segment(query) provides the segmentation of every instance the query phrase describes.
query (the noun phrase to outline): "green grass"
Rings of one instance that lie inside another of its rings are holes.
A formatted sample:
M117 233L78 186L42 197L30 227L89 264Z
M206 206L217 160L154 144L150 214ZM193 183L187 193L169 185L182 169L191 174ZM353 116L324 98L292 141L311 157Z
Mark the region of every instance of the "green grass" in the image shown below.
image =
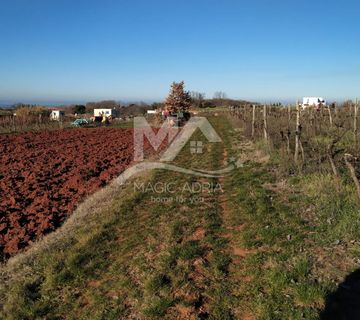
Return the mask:
M351 185L343 184L339 187L335 179L329 175L317 174L292 177L285 179L285 187L269 188L284 177L275 156L274 161L264 164L248 163L244 170L235 172L231 179L227 180L227 190L232 190L227 200L231 208L233 225L244 224L245 226L241 232L234 232L232 238L242 246L255 252L235 266L234 275L240 277L245 275L251 278L251 282L241 283L234 293L242 297L243 306L252 312L256 319L318 319L320 311L325 307L325 300L328 293L336 289L336 284L342 281L343 277L355 269L354 258L358 257L359 245L354 241L360 237L359 209L354 189ZM234 140L242 139L235 136Z
M206 303L208 310L217 310L221 304L218 293L222 291L229 258L219 254L227 243L220 241L221 211L217 200L218 194L192 194L188 190L181 193L185 202L153 203L153 197L175 197L170 193L155 194L151 192L134 192L125 202L120 195L113 200L112 205L104 210L89 229L85 226L78 229L71 242L55 251L40 255L35 264L30 266L30 275L24 275L20 278L13 278L10 286L0 292L3 303L2 317L10 319L62 318L73 319L116 319L120 317L160 318L176 314L176 305L185 305L196 315L200 306ZM201 182L195 177L158 170L153 173L152 182L174 183L180 190L185 183ZM215 169L220 166L223 146L219 145L206 157L194 156L191 162L192 167ZM177 164L189 167L189 146L185 146L183 153L178 156ZM193 197L206 197L206 208L200 203L192 202ZM204 229L204 237L193 238L199 228ZM196 139L205 139L198 131ZM216 118L217 126L224 126Z
M173 319L185 311L197 319L235 319L247 316L256 319L317 319L325 300L327 293L335 289L335 284L355 266L351 259L360 256L360 248L351 241L359 237L358 209L352 189L345 186L337 188L331 177L322 175L298 176L287 179L283 187L273 187L280 181L277 174L278 164L276 157L268 163L257 163L255 158L222 179L207 179L156 169L148 178L148 182L172 183L174 188L181 191L182 201L175 201L176 194L166 191L159 194L151 191L135 192L131 183L117 192L110 204L89 221L85 220L72 234L56 247L37 254L35 260L19 267L0 289L1 308L0 319L112 319L127 318L150 319ZM225 142L208 146L204 155L191 155L187 144L175 161L180 166L213 170L223 167L224 148L228 157L240 157L243 150L235 147L240 142L244 141L240 131L235 131L225 115L209 116L210 120ZM199 183L220 183L225 193L218 191L193 193L187 189L183 190L184 184ZM245 257L234 254L234 248L248 251ZM206 142L199 131L192 139ZM173 198L167 202L154 202L154 198ZM202 202L194 202L194 198L202 198Z

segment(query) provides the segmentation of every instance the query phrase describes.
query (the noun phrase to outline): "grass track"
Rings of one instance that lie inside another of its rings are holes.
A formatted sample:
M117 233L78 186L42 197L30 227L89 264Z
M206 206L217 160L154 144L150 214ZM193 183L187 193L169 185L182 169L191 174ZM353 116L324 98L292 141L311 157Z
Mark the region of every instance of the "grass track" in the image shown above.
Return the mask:
M235 319L317 319L327 292L334 289L333 275L321 278L320 274L330 269L319 270L316 258L319 251L333 241L331 232L320 223L320 229L326 237L318 237L318 227L302 212L315 202L310 188L307 194L302 194L304 179L294 179L292 186L279 184L273 171L274 163L261 161L256 156L242 168L238 168L225 178L209 180L167 171L155 170L144 182L145 191L134 190L134 185L130 184L113 196L113 200L88 222L87 217L68 239L49 249L37 252L36 258L18 267L0 290L2 306L0 317L6 319ZM203 154L191 154L188 144L176 159L176 165L187 167L214 170L223 166L225 160L241 157L252 158L254 148L246 142L224 114L208 117L225 143L204 144ZM195 192L188 187L211 184L209 189ZM198 131L193 140L204 140ZM341 270L347 270L352 267L348 265ZM171 185L170 191L164 187Z

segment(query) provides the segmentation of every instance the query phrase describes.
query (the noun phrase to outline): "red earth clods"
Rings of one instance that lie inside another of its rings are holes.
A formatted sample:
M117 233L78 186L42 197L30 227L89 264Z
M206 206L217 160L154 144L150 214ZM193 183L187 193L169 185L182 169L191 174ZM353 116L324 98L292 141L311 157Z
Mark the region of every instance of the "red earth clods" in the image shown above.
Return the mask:
M36 133L26 133L15 135L4 135L0 137L0 258L6 258L16 253L30 243L60 226L68 215L72 213L78 203L88 195L94 192L125 170L133 160L133 129L88 128L48 131ZM147 148L150 153L150 148L148 144Z

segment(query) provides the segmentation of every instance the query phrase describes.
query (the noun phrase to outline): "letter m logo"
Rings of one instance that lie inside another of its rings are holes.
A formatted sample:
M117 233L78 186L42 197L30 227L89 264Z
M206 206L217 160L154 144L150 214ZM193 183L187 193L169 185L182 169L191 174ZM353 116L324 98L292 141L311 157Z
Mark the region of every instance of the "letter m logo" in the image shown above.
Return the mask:
M172 161L191 138L196 129L200 129L209 142L221 142L222 140L206 118L204 117L192 117L181 130L178 128L169 128L167 123L165 121L157 133L152 129L144 117L134 117L134 161L144 161L144 138L146 137L152 147L156 152L167 137L169 146L162 156L160 161Z

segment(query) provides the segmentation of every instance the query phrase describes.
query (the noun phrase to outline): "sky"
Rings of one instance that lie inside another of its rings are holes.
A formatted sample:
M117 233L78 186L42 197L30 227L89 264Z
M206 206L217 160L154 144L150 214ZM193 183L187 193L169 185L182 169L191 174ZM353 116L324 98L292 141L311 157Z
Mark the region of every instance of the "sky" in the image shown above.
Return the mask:
M360 97L360 40L360 1L278 0L177 0L0 0L0 102L59 103L83 102L110 99L121 101L161 101L167 96L171 82L185 80L186 90L203 92L210 99L216 91L224 91L228 97L268 102L283 101L294 101L305 96L321 96L329 101Z

